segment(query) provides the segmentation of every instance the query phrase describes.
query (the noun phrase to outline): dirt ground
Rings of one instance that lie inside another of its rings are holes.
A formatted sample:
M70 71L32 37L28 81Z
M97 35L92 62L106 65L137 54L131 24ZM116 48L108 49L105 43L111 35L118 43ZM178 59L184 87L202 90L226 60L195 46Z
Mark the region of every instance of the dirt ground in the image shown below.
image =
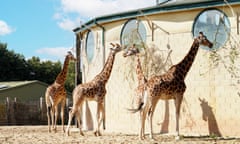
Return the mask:
M78 132L73 130L76 130L76 128L73 128L71 134L67 137L64 133L60 131L60 127L58 127L57 133L48 133L48 129L47 126L0 126L0 143L3 144L41 144L149 144L160 144L165 143L170 144L174 143L181 144L219 144L240 144L240 139L234 138L221 138L199 137L183 137L179 140L175 140L174 136L155 134L155 140L151 140L147 137L144 141L139 140L137 135L133 135L118 133L110 133L102 132L103 136L95 137L92 131L85 132L85 136L80 136Z

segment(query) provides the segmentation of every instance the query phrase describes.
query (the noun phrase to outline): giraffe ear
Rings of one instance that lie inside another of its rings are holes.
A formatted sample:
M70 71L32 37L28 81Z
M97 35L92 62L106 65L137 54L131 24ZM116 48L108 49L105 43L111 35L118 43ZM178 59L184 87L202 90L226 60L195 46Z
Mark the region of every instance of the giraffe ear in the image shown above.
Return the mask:
M114 47L116 46L112 43L109 44L112 45Z
M120 44L116 43L116 45L117 47L121 47Z

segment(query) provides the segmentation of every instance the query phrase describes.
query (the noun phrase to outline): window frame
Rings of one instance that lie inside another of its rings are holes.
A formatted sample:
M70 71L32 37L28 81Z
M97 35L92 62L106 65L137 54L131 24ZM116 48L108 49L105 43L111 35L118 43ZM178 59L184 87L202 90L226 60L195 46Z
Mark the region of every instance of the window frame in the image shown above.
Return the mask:
M145 33L145 39L143 39L143 42L146 43L147 39L147 29L142 20L135 18L130 18L132 19L128 19L124 24L121 30L120 37L120 41L121 45L125 47L126 45L126 44L124 44L123 39L123 37L122 39L125 30L129 23L134 20L136 21L140 21L138 22L142 23L143 27L144 25ZM127 44L127 46L129 46L129 44Z
M225 30L226 36L225 42L221 43L219 47L213 47L211 50L216 50L221 48L225 46L225 44L229 41L230 37L231 29L231 24L229 18L225 12L219 9L215 8L208 8L206 9L205 9L198 13L199 14L195 17L192 27L192 36L195 37L194 32L196 23L198 22L200 16L204 13L208 11L214 11L214 10L219 12L219 13L223 14L224 18L224 22L225 24L225 19L226 19L229 25L229 30L228 34ZM203 49L210 50L209 48L205 47L202 47ZM211 39L210 40L211 42Z

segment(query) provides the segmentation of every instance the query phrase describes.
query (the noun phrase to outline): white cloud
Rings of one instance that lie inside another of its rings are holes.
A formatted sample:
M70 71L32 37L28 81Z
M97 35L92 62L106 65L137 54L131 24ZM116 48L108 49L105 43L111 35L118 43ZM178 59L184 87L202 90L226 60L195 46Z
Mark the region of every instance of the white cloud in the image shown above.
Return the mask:
M59 27L65 30L67 30L71 31L73 28L74 26L75 28L75 24L74 21L73 21L69 19L63 19L62 21L58 22Z
M86 0L61 0L61 3L63 12L68 13L77 13L83 17L89 18L92 17L119 12L141 8L145 7L152 6L154 5L156 1L154 0Z
M55 57L57 59L63 59L66 55L68 51L72 51L72 48L70 47L53 47L55 48L45 47L47 48L43 48L36 50L36 53L41 54L42 54Z
M4 21L0 20L0 35L6 35L12 33L14 30Z
M138 9L155 5L156 1L154 0L61 0L61 3L60 12L57 12L54 16L54 18L58 20L58 25L62 28L66 30L71 30L79 26L80 21L88 20L92 18L108 14L111 14L119 12L123 12L125 11Z

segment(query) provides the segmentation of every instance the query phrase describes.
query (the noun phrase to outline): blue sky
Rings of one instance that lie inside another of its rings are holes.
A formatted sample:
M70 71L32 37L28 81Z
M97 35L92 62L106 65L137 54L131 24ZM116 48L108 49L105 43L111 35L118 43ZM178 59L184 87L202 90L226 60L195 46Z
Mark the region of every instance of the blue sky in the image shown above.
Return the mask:
M0 42L7 43L8 49L23 55L27 59L33 56L40 57L41 60L63 61L66 53L75 47L75 36L72 30L80 25L80 23L84 23L93 18L99 16L109 14L151 6L155 5L156 0L83 0L5 0L1 1L0 12Z

